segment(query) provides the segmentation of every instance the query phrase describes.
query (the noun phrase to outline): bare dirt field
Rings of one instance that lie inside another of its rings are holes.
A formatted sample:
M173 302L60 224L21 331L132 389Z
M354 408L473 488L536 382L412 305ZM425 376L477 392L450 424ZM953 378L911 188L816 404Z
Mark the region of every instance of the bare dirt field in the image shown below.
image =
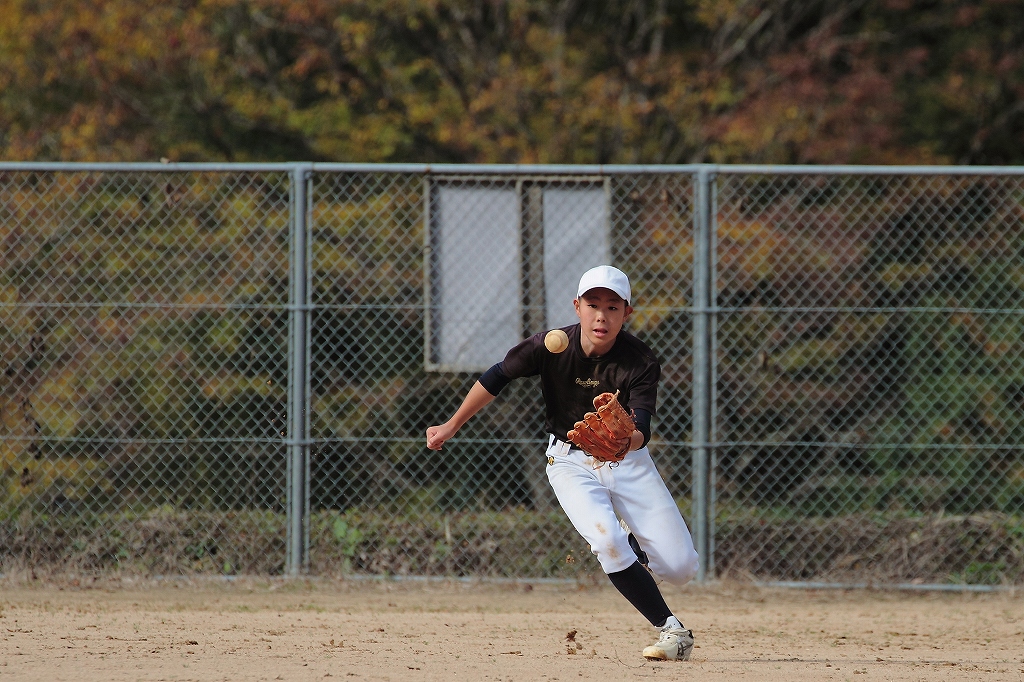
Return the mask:
M696 635L697 644L690 662L652 663L639 654L657 635L612 588L547 585L237 579L228 583L218 580L67 582L0 582L0 680L459 680L690 679L713 680L1024 680L1024 597L1012 594L914 593L772 590L728 583L665 590L669 603Z

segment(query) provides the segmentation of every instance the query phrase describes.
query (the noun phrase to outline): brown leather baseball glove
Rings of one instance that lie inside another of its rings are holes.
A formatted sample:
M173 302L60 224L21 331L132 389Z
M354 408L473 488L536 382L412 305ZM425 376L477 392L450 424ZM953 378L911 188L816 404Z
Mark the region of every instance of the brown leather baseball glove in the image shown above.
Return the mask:
M634 419L625 410L618 401L619 391L613 393L605 392L594 398L595 411L586 413L582 421L575 422L573 430L567 432L567 440L583 450L600 462L620 462L628 452L632 434L635 429Z

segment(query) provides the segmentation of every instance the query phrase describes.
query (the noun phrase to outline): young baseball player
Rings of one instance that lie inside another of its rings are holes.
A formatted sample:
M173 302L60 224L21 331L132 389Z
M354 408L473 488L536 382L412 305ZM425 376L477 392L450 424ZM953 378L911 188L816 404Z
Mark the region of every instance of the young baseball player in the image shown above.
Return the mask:
M654 660L688 660L693 646L693 636L672 613L659 590L655 576L681 586L697 575L698 559L691 536L673 499L653 463L647 444L651 435L651 419L655 412L660 365L650 348L621 327L632 312L630 285L626 274L610 266L598 266L582 275L574 305L581 323L563 328L569 345L555 353L544 346L545 333L536 334L509 350L505 358L481 375L453 416L446 423L426 429L427 447L437 451L478 411L491 402L512 379L540 374L546 407L546 427L549 434L546 472L557 499L578 532L588 543L612 583L662 633L656 643L643 649L643 657ZM584 416L615 393L634 421L611 446L612 461L603 461L595 448L582 449L572 442ZM620 518L631 531L621 527Z

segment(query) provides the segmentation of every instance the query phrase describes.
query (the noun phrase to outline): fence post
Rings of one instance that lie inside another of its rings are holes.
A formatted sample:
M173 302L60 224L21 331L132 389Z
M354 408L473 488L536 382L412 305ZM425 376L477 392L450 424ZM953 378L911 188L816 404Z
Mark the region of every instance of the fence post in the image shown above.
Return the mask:
M287 538L286 575L297 577L306 566L308 557L309 465L309 389L309 350L310 304L307 187L310 168L306 165L295 165L291 172L291 215L289 240L288 371L287 484Z
M692 523L693 538L700 562L696 581L701 582L710 577L707 572L711 545L709 515L709 462L712 397L711 307L712 303L712 244L714 237L711 217L711 168L701 168L694 177L695 210L694 215L694 256L693 307L692 448L693 478L692 487Z

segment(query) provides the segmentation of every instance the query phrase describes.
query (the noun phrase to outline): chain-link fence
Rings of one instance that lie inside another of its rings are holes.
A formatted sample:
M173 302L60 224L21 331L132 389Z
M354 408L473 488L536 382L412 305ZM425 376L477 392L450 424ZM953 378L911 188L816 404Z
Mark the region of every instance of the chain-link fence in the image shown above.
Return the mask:
M719 567L784 580L868 580L880 583L1020 583L1024 577L1024 452L1024 269L1024 183L1020 176L999 173L949 174L795 174L739 173L720 176L717 185L717 391L715 427L716 555Z
M67 565L87 570L143 562L149 572L281 570L285 455L281 434L286 411L288 274L290 194L288 173L169 171L156 173L126 170L5 170L0 173L0 303L3 372L0 396L0 432L2 541L5 569Z
M943 584L1024 582L1024 340L1024 178L1007 169L463 167L316 165L80 165L0 164L0 307L4 372L0 394L0 545L3 568L180 572L459 575L575 579L600 569L555 502L545 479L543 409L535 380L516 381L439 453L425 450L424 430L448 418L478 375L524 335L571 322L575 280L590 265L611 261L631 275L636 308L628 327L656 351L664 368L651 450L705 557L701 576L740 575L764 580Z

